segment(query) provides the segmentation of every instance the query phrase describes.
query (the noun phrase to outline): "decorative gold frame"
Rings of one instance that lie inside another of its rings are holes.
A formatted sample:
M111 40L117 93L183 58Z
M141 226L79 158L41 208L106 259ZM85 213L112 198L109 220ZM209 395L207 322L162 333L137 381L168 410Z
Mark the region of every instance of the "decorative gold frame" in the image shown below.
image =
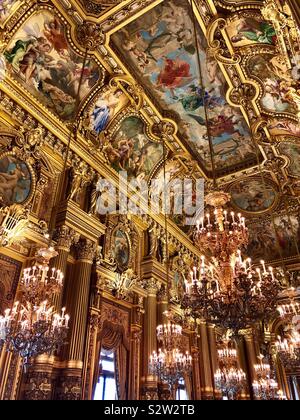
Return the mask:
M8 151L10 152L5 152L0 154L0 161L4 158L9 156L13 157L17 159L21 162L25 164L30 174L31 180L31 186L29 194L27 198L21 203L14 203L12 204L17 204L25 206L29 204L32 200L35 194L36 188L36 175L34 170L30 164L24 160L22 160L21 156L13 151Z
M275 194L274 202L267 209L259 211L248 211L237 206L232 197L231 201L231 205L237 210L241 212L249 217L254 217L258 215L262 215L266 213L270 213L276 209L280 201L281 196L278 190L278 186L271 179L267 178L264 175L264 180L266 184L266 186L270 186L273 190ZM249 182L257 180L261 185L262 181L261 177L257 175L257 176L248 177L240 178L233 183L227 186L226 191L231 194L231 189L237 184L244 181L249 181ZM264 186L262 185L262 191L264 194Z

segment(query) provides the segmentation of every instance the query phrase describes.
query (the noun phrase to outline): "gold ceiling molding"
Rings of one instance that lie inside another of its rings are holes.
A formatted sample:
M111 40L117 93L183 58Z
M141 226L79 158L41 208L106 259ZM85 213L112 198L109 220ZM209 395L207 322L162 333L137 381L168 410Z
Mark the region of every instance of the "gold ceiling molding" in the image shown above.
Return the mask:
M76 53L83 56L84 46L90 46L89 58L96 60L103 73L103 81L85 98L80 110L81 118L91 105L107 88L123 90L130 103L117 115L112 119L109 130L117 126L126 115L134 114L145 120L150 134L158 141L162 133L156 134L156 129L162 121L172 124L174 128L168 135L167 143L171 150L170 157L175 155L191 156L190 152L178 135L178 121L173 121L171 114L166 117L149 95L145 91L141 82L114 49L111 37L119 29L140 18L162 1L125 1L110 8L98 19L88 15L76 1L69 2L64 1L52 1L55 7L55 14L61 18L67 30L68 41ZM263 98L264 82L249 75L247 68L246 54L254 57L264 54L277 54L276 45L254 44L239 46L234 44L228 31L228 26L234 17L257 16L261 7L255 1L239 2L234 6L231 1L201 1L197 2L199 7L195 12L202 30L207 36L211 53L217 60L228 85L227 96L228 102L233 106L240 108L248 125L252 127L255 139L258 143L261 151L263 168L270 173L273 179L280 180L284 183L288 182L292 159L283 154L278 148L278 142L284 142L288 135L280 132L274 136L273 119L278 119L287 125L296 123L296 115L284 113L269 113L264 111L259 102ZM46 133L47 142L53 150L57 150L57 159L63 154L68 134L68 127L45 107L39 105L33 97L24 94L22 87L8 78L1 85L1 89L17 102L19 116L21 116L21 107L26 114L22 120L22 125L27 118L29 124L34 125L37 117L39 125L47 128ZM106 173L117 182L117 175L104 158L103 154L96 147L92 147L83 129L79 134L76 145L72 142L71 149L73 154L77 154L99 172ZM10 42L11 37L30 15L38 10L54 10L49 2L31 7L33 2L21 2L20 7L5 23L1 32L3 48ZM237 166L231 169L232 173L223 173L220 178L220 184L236 181L241 177L257 175L259 171L257 167L257 163L254 159L247 167ZM283 156L283 161L276 160L276 165L271 166L272 158L266 158L272 148L275 156ZM191 171L195 170L203 175L203 169L200 164L196 169L194 164L185 169ZM236 13L232 15L226 7L220 16L220 3L227 6ZM205 178L209 181L209 174L205 173ZM15 112L14 105L11 109Z

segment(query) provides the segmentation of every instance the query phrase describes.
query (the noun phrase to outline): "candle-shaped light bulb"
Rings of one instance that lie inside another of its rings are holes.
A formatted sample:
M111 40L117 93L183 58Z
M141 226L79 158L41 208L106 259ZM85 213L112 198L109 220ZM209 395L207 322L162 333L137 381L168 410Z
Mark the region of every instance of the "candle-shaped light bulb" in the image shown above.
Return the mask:
M263 267L264 273L265 275L267 273L266 268L265 261L263 260L261 260L261 263Z
M211 214L207 213L208 224L210 227L210 215Z
M231 212L232 220L234 224L235 222L235 213L233 212Z

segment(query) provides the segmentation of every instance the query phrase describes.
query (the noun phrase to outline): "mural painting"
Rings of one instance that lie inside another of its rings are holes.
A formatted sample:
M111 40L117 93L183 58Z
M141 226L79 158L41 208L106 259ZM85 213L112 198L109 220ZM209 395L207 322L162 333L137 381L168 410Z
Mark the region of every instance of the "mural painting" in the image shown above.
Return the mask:
M187 141L189 146L208 170L212 169L209 151L209 143L207 135L207 125L209 125L216 157L216 165L218 169L224 169L246 160L254 159L255 155L248 128L240 112L227 104L225 99L226 83L215 59L206 53L206 42L203 34L199 32L200 60L202 64L203 82L204 90L201 86L193 30L193 23L189 13L188 6L177 0L173 0L156 7L137 21L133 22L113 35L113 41L121 51L125 47L128 52L126 59L130 60L148 88L154 90L156 98L164 111L167 107L178 115L181 137ZM208 110L208 122L205 117L204 101Z
M264 54L251 57L250 58L247 63L247 70L251 76L253 76L261 81L264 88L264 93L261 101L261 105L263 109L269 112L283 112L293 114L297 112L294 102L290 98L289 94L290 84L290 80L281 79L283 72L278 61L278 57L273 55Z
M232 42L235 46L241 46L253 44L264 44L275 45L276 41L276 33L274 27L268 22L263 21L261 17L257 16L258 17L240 17L240 16L235 19L231 20L228 24L227 29L229 36Z
M292 215L290 216L279 216L275 217L274 222L276 229L276 235L274 229L272 220L260 220L260 227L248 224L250 236L250 243L247 251L250 257L254 260L260 260L262 255L268 261L284 258L297 255L297 251L295 241L297 241L300 247L300 221L299 216Z
M284 135L289 134L298 137L300 137L300 125L290 120L283 118L281 118L277 120L272 120L269 126L270 133L275 136L276 135Z
M21 268L21 263L18 262L10 258L0 254L0 274L1 272L0 281L0 315L4 315L4 311L11 306L16 290Z
M290 164L288 168L288 170L289 174L296 177L300 177L300 147L298 144L294 143L286 142L281 142L278 147L281 153L289 158Z
M12 156L5 156L0 159L0 205L7 206L14 204L19 204L24 203L29 196L31 191L31 175L28 167L26 163Z
M83 58L73 52L68 44L64 28L58 18L47 11L42 11L30 17L26 22L16 33L10 42L4 54L7 64L7 70L10 76L14 77L27 89L48 108L62 119L67 120L72 118L76 112L78 89L82 71ZM87 59L83 73L83 83L79 93L80 101L89 93L99 80L100 73L95 62Z
M113 237L113 245L112 243L113 253L114 257L119 267L122 268L126 269L128 267L130 256L130 246L128 238L126 234L122 230L118 229L114 232Z
M161 160L163 157L163 148L162 144L152 142L145 133L145 124L141 119L135 116L130 116L123 120L119 128L113 136L112 141L107 144L103 149L112 165L117 171L127 171L128 175L128 179L135 178L139 180L148 179L155 167Z
M96 101L94 105L92 106L89 117L89 126L90 130L95 132L98 135L102 133L107 128L110 123L122 108L127 104L128 100L126 96L122 90L113 91L109 89L102 94Z
M230 188L230 192L232 197L232 202L235 206L244 211L256 213L265 211L271 207L274 203L276 199L276 192L270 185L266 184L266 186L262 185L262 181L257 179L246 179L236 183Z

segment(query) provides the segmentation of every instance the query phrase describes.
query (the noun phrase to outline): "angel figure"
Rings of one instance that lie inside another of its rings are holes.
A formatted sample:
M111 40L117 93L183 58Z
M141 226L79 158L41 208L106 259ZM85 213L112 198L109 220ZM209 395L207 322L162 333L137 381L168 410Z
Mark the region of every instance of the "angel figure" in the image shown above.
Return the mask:
M66 39L62 26L56 17L52 20L44 23L44 29L43 31L44 35L53 47L56 52L61 56L64 58L69 57L68 49L68 45Z
M72 180L71 191L68 198L70 200L74 200L78 203L81 197L81 195L85 187L91 182L92 178L92 174L90 173L88 165L83 161L78 165L78 167L72 169Z

